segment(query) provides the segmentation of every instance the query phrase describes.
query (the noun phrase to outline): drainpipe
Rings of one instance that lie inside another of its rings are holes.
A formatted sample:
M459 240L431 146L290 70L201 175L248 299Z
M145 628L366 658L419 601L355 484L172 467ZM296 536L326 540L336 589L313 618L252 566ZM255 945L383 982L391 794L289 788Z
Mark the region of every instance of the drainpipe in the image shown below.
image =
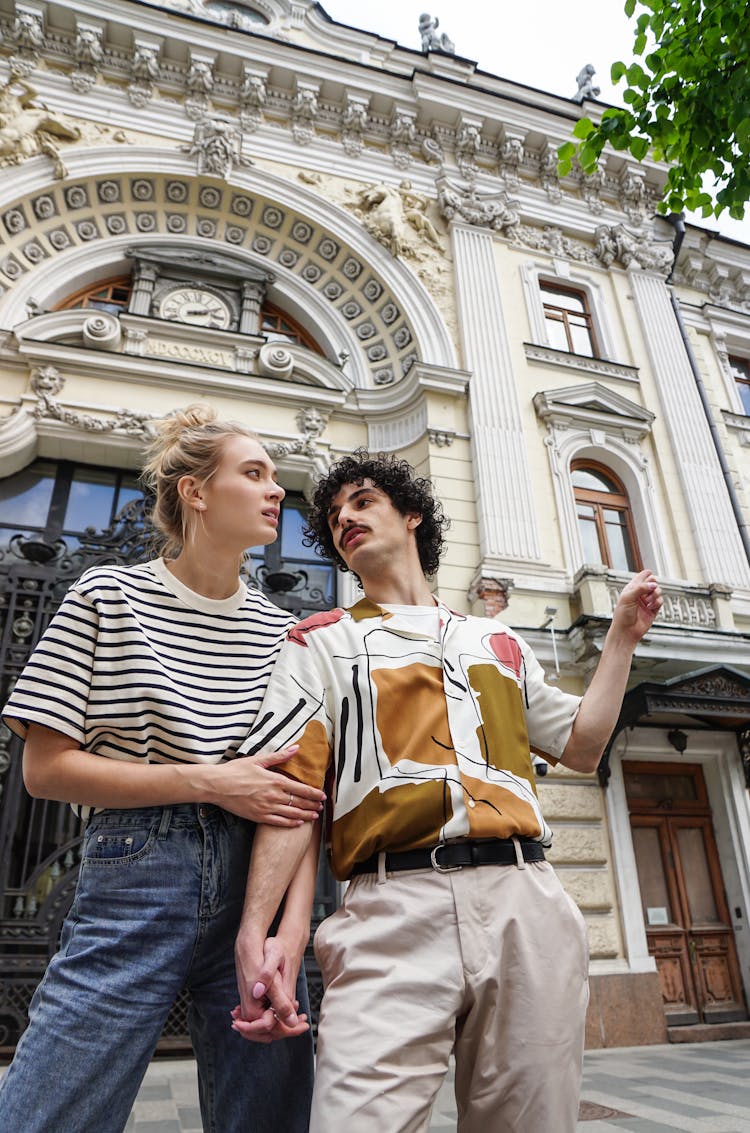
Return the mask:
M675 229L673 244L674 255L672 268L665 282L669 285L670 299L703 409L709 428L747 559L750 565L750 532L743 516L723 447L717 425L712 414L706 389L687 332L681 312L679 301L671 284L678 256L685 234L685 225L684 214L670 214L668 219Z

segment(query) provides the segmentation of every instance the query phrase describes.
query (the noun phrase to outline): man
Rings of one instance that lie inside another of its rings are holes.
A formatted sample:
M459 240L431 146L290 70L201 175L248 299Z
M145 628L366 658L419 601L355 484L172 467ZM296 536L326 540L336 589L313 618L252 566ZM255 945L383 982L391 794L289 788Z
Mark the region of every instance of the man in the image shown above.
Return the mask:
M426 578L437 570L445 521L426 481L416 479L406 462L358 453L339 462L317 488L308 525L317 547L360 578L366 597L352 608L313 616L290 630L251 737L242 748L248 755L298 742L300 751L283 768L290 777L290 803L296 782L328 787L330 861L336 878L352 879L339 910L319 928L315 945L326 988L320 1022L312 1133L413 1133L425 1128L452 1051L456 1060L456 1090L460 1133L568 1133L576 1128L589 960L583 919L543 856L552 835L538 808L531 751L578 771L593 772L617 718L634 650L662 606L660 591L649 570L634 576L620 595L595 676L582 699L548 686L530 649L515 633L495 620L459 615L434 599ZM274 913L306 850L305 871L311 876L308 824L292 830L261 826L256 835L237 956L242 1002L233 1025L244 1037L269 1040L298 1028L284 942L265 939Z

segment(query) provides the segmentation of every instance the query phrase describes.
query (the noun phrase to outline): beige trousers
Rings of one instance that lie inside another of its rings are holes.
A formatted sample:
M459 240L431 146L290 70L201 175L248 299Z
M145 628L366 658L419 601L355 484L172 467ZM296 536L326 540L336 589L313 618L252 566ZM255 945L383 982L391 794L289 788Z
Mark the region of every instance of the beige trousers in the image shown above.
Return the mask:
M485 866L441 874L431 870L359 876L348 886L342 906L319 927L314 944L326 988L321 1012L311 1133L419 1133L427 1129L433 1101L445 1075L451 1053L455 1053L458 1133L572 1133L576 1129L588 987L588 952L584 920L547 862L512 866Z

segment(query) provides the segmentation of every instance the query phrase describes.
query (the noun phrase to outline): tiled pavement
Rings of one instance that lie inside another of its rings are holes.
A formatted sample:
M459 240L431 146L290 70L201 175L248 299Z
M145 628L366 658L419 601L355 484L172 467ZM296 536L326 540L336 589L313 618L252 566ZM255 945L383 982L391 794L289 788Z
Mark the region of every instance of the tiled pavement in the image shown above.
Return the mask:
M750 1039L710 1043L628 1048L589 1052L585 1057L580 1133L750 1133ZM201 1127L193 1062L186 1061L161 1061L151 1064L125 1133L200 1133ZM430 1126L430 1133L455 1133L456 1119L451 1083L447 1081L439 1093ZM518 1133L536 1133L532 1129Z

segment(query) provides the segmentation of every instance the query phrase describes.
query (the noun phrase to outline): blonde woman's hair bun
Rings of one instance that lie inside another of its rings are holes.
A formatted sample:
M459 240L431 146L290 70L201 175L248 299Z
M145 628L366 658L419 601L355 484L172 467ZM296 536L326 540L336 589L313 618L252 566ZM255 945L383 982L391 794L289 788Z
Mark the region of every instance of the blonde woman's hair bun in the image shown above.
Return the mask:
M218 416L215 410L210 406L204 403L194 403L186 407L176 409L158 422L156 428L159 440L158 448L168 447L180 441L186 431L201 428L215 422Z

